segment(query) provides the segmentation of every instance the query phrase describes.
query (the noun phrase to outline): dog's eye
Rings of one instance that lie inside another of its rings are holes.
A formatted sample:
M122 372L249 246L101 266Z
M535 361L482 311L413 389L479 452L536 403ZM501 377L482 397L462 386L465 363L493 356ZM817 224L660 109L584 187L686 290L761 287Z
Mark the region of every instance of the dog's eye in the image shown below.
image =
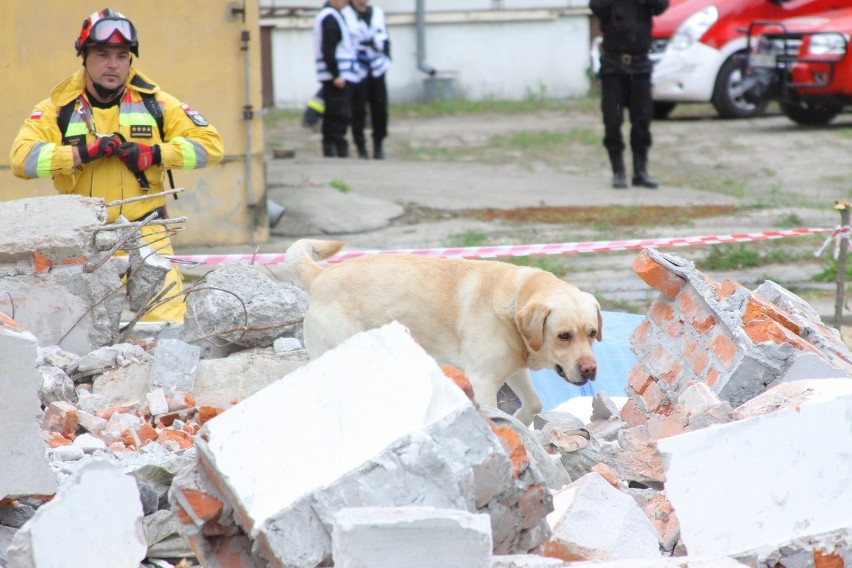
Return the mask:
M573 334L570 332L563 332L558 335L559 339L563 341L570 342L573 338Z

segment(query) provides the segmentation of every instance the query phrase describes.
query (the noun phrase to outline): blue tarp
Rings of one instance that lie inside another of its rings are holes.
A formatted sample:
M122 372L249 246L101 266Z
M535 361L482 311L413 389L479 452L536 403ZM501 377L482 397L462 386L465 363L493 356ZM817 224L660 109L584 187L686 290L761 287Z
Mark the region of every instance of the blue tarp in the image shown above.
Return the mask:
M603 341L594 343L594 350L598 363L597 379L581 387L576 386L566 382L551 369L545 369L530 372L534 386L542 402L544 411L551 410L568 399L580 396L593 396L596 392L604 391L611 397L619 397L626 396L625 390L628 373L636 361L636 357L629 348L629 338L633 331L645 318L641 315L604 311L602 315L603 323Z

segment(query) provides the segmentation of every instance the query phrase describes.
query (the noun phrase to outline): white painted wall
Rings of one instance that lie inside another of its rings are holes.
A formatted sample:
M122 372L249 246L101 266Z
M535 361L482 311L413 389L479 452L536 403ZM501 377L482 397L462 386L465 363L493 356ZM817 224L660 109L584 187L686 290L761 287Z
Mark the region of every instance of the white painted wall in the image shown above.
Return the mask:
M589 90L589 13L584 2L581 8L564 8L574 0L551 3L561 8L500 10L490 9L493 0L428 0L425 46L425 63L438 70L440 77L452 77L454 92L473 100L488 98L518 100L532 94L549 98L583 97ZM279 108L301 108L318 87L313 62L312 17L263 18L262 25L275 27L272 34L273 83L275 106ZM392 45L393 64L387 75L389 98L396 103L423 101L425 97L424 79L428 76L417 68L417 42L414 0L385 0ZM542 0L505 0L507 6L541 6ZM453 5L454 11L435 12L432 5ZM479 7L476 11L458 11L458 5ZM392 12L390 5L404 5L405 12ZM274 6L283 7L285 2L275 1Z

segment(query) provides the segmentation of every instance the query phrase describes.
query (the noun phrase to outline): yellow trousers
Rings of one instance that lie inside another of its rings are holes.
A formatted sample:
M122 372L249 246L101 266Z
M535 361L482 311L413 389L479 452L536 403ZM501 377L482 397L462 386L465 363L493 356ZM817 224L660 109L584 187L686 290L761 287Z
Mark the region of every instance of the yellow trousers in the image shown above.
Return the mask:
M139 321L150 322L169 321L179 323L183 321L186 310L185 296L179 295L169 301L159 305L144 315ZM140 234L143 241L149 244L161 255L174 255L170 240L165 233L162 225L153 224L140 227ZM183 289L183 278L177 268L173 267L165 276L163 289L173 282L175 284L166 295L173 296L180 293Z

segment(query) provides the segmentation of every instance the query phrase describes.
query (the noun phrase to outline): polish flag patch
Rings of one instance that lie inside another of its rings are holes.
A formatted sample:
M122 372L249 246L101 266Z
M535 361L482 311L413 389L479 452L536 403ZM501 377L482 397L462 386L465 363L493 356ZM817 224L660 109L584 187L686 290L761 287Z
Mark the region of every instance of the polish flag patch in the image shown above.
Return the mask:
M181 108L190 119L198 126L205 127L209 125L208 121L199 113L186 104L182 104Z
M39 120L42 116L43 115L43 111L39 110L34 110L29 118L35 120Z

